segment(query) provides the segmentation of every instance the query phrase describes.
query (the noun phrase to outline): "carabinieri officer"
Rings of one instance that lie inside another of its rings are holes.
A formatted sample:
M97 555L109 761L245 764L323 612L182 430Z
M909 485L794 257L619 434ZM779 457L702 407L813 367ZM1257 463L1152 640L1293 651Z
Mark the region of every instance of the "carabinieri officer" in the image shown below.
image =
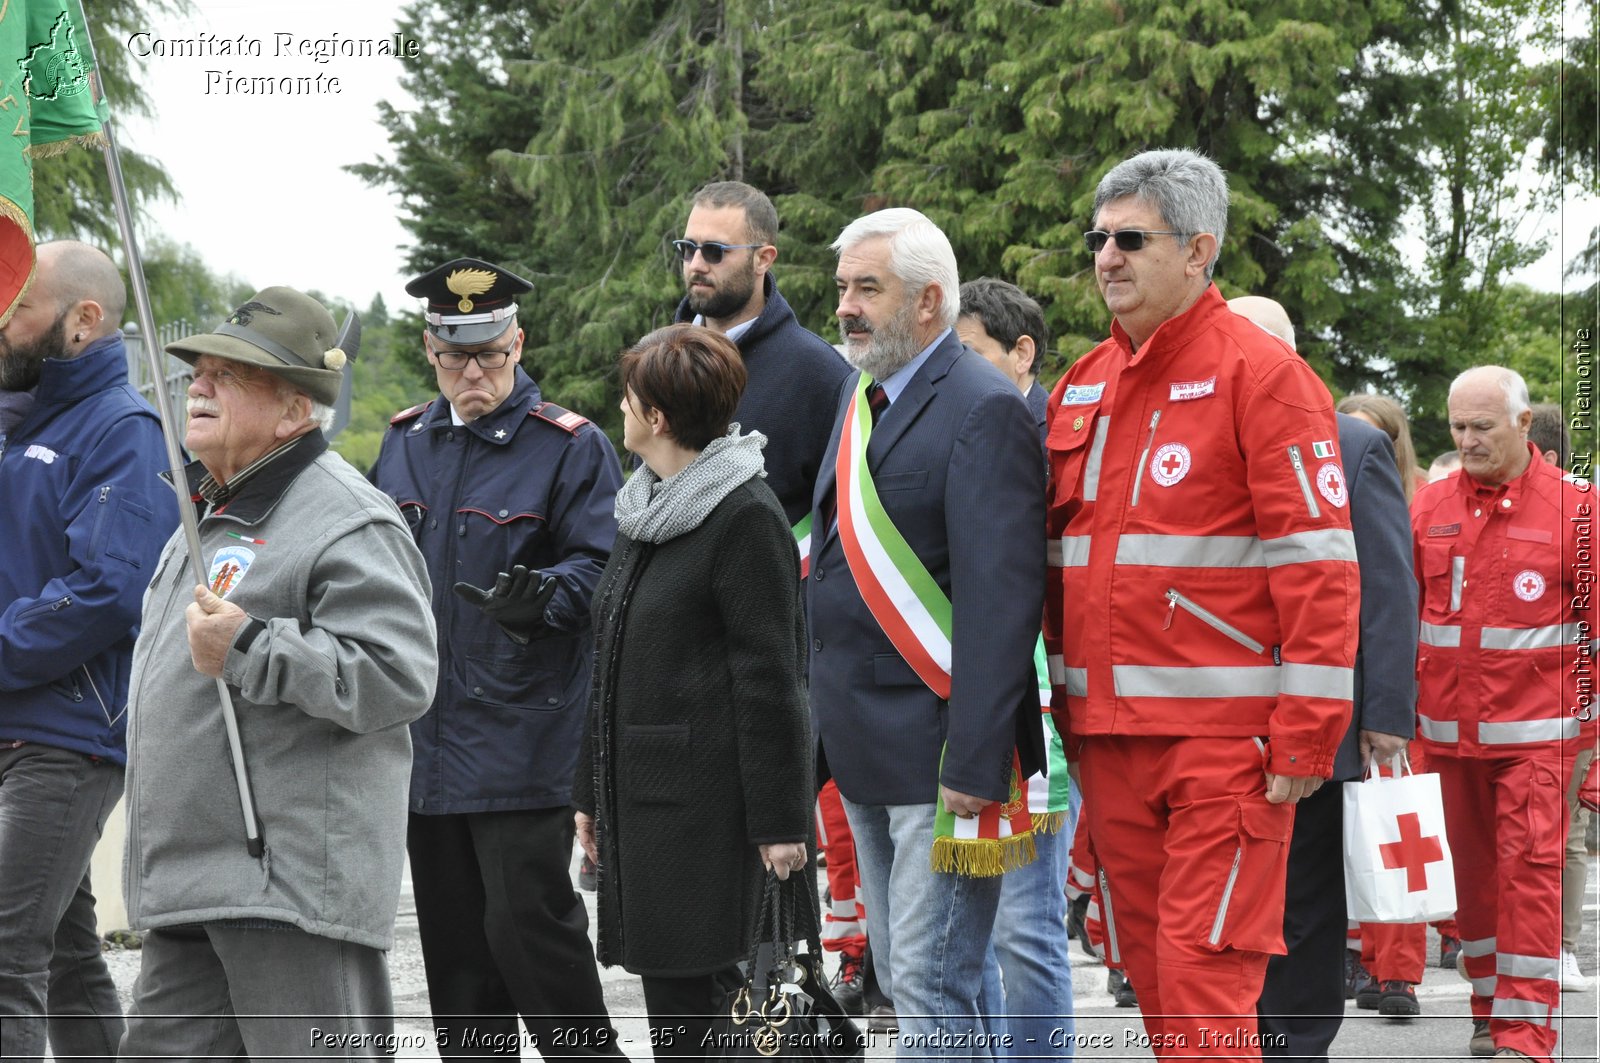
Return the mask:
M530 282L487 262L462 257L410 281L406 291L427 301L423 342L441 394L394 416L371 477L398 504L428 565L440 648L439 682L432 707L411 729L415 746L408 841L424 960L442 1056L459 1055L470 1026L480 1043L517 1043L517 1013L543 1055L621 1055L605 1009L583 907L568 877L573 833L570 791L589 687L590 601L615 537L614 497L622 482L617 454L603 433L582 416L543 400L537 383L520 367L523 339L513 298L532 289Z

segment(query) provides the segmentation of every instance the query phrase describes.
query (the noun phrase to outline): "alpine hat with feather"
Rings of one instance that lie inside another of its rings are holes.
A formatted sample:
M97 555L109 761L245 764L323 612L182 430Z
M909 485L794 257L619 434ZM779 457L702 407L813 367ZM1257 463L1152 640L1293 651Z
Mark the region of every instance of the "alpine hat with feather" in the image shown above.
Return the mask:
M259 292L239 307L211 333L195 335L167 344L166 351L192 365L202 354L256 366L284 379L316 401L331 407L338 399L347 354L336 346L338 333L332 314L317 300L289 287L273 286Z

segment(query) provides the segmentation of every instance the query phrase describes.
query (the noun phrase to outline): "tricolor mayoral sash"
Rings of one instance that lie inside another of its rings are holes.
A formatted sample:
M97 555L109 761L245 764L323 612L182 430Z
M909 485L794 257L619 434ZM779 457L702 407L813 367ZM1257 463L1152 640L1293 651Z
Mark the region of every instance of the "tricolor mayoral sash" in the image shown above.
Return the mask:
M844 416L836 461L838 531L851 574L869 610L892 644L934 694L947 702L951 693L952 608L950 601L890 519L881 502L865 457L873 425L865 395L871 381L863 373ZM960 819L947 809L936 786L936 818L931 860L934 871L989 877L1025 865L1035 858L1026 780L1021 777L1019 755L1013 750L1008 801L988 805L976 817Z

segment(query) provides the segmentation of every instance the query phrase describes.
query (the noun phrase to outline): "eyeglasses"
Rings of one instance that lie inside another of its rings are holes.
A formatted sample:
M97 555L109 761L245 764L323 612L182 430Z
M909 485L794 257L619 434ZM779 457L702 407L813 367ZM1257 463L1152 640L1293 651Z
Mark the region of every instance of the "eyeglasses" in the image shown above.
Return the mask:
M1125 229L1114 232L1095 230L1086 231L1083 235L1089 250L1097 255L1109 241L1114 239L1118 249L1124 252L1135 252L1144 248L1147 236L1158 235L1170 235L1184 237L1191 235L1176 231Z
M690 262L698 251L707 264L715 265L721 262L725 253L729 250L758 248L764 246L763 244L730 245L713 241L702 243L687 239L678 239L671 242L682 262Z
M465 369L469 360L476 360L482 370L494 370L504 367L515 348L469 352L454 350L436 350L429 347L441 368L450 371L461 371Z

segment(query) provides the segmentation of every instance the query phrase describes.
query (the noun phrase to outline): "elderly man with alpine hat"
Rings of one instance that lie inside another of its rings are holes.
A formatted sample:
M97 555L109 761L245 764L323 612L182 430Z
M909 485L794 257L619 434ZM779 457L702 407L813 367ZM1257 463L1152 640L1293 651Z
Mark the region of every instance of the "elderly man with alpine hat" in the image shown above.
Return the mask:
M428 567L442 663L431 708L415 725L408 840L420 935L439 1050L446 1058L474 1050L473 1041L516 1046L518 1014L543 1056L621 1055L604 1002L583 904L573 889L569 868L575 834L570 795L587 708L592 640L589 605L616 536L615 499L622 478L616 450L586 418L547 401L522 366L523 340L515 297L531 290L531 283L493 263L463 257L443 264L408 283L407 292L426 300L424 348L440 394L393 417L371 479L397 502Z
M125 893L130 920L147 932L122 1056L195 1058L345 1056L351 1046L381 1046L394 1027L387 964L400 891L411 742L407 724L425 711L436 679L435 637L424 564L395 505L327 446L324 435L347 355L336 344L334 319L320 303L287 287L257 293L212 332L169 344L168 351L193 365L186 438L206 584L196 585L187 538L180 532L166 544L146 596L131 680ZM265 846L259 857L247 849L215 678L228 685Z

